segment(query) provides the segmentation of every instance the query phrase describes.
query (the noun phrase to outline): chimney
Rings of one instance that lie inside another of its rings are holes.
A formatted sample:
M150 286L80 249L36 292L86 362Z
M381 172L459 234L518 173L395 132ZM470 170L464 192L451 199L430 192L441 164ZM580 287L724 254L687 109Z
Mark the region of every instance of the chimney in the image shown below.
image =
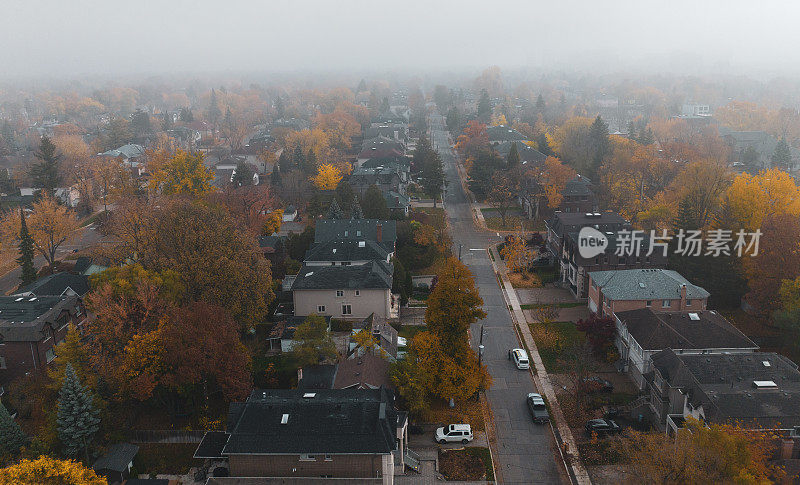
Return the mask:
M376 226L376 238L379 243L382 241L382 225L379 221Z
M686 306L686 297L687 289L686 284L681 284L680 289L680 310L685 310Z
M795 446L794 440L790 439L781 439L780 456L781 459L791 459L794 451L794 444Z

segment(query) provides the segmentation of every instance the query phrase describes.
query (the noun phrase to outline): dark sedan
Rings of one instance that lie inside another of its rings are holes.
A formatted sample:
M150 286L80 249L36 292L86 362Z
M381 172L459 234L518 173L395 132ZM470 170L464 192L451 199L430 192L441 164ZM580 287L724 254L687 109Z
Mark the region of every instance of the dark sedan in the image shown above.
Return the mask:
M614 420L602 418L604 419L594 419L590 420L586 423L585 428L588 434L595 433L598 435L606 435L619 434L622 430L621 428Z

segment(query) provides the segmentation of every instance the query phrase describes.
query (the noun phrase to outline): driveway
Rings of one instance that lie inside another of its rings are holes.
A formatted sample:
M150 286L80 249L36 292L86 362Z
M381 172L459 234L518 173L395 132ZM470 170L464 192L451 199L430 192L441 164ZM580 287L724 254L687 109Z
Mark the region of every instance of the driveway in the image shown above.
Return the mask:
M497 444L493 449L498 479L504 483L561 483L561 474L555 460L556 452L549 427L535 425L530 418L525 402L525 394L537 391L530 373L516 369L507 358L508 350L520 346L507 306L493 270L486 249L490 243L501 242L494 232L478 231L473 223L472 212L458 176L455 157L449 147L449 139L442 116L434 114L430 118L432 144L441 156L449 185L444 200L454 244L454 254L458 255L460 245L462 260L471 270L484 302L483 308L488 317L473 325L471 329L473 347L477 349L482 327L485 331L483 342L485 347L483 359L493 379L493 384L486 394L492 413Z

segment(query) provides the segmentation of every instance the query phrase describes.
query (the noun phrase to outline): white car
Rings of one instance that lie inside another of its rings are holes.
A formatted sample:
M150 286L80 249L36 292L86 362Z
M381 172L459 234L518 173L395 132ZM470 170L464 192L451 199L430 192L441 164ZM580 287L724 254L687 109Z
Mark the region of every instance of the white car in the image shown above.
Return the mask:
M468 424L450 424L449 426L437 428L435 432L435 438L438 443L443 444L450 442L460 442L465 444L473 440L473 434L471 430L471 426Z
M514 363L518 369L522 370L526 370L530 368L528 356L525 350L520 348L516 348L509 351L509 360L513 360Z

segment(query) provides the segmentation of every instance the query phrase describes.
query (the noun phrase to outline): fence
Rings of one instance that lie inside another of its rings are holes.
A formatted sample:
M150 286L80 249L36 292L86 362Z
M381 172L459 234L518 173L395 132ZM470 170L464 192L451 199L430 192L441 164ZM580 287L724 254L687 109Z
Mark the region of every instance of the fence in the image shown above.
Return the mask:
M206 431L200 430L131 430L130 441L137 443L200 443Z

